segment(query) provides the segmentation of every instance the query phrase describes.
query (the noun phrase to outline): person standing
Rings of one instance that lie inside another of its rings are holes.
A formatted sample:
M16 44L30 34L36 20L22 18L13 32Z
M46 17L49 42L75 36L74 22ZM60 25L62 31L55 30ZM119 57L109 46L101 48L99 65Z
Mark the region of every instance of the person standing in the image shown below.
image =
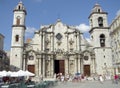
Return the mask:
M100 83L104 83L102 82L104 81L102 75L99 76Z
M113 84L114 82L114 75L111 75L111 80Z
M61 75L61 81L64 82L64 77L65 76Z
M119 78L117 74L115 74L114 79L116 84L118 84L118 78Z

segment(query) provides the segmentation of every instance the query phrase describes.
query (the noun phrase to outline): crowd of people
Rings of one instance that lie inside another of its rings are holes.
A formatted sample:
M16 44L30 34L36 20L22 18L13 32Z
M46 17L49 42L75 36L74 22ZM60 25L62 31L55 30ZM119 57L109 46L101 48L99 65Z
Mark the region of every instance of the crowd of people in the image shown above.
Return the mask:
M95 80L101 82L99 83L104 83L104 81L109 79L110 81L111 79L112 83L117 84L120 82L120 76L116 74L114 75L112 75L108 77L104 75L97 75L89 76L81 74L73 74L75 75L69 74L64 75L61 73L57 73L59 74L55 74L54 77L55 79L56 77L56 80L63 82L69 82L67 81L74 82L84 82L88 80L89 81L90 80L94 81ZM22 80L23 81L24 79L25 83L25 84L29 84L32 80L30 76L26 81L23 77L16 78L14 77L10 78L8 77L4 77L0 80L0 84L1 82L6 83L18 83ZM40 76L40 80L38 81L43 81L43 76Z
M72 82L84 82L88 80L93 80L91 81L95 80L101 82L99 83L104 83L105 80L112 80L112 83L118 84L120 80L120 76L116 75L116 74L108 77L104 75L102 75L90 76L90 77L82 74L78 75L72 75L70 74L64 75L61 73L59 73L55 75L57 80L63 82L71 81Z
M87 76L82 75L84 74L78 74L80 75L76 74L75 75L69 74L63 75L62 73L58 73L57 75L56 73L56 79L62 82L71 81L72 82L76 82L85 81L87 78Z

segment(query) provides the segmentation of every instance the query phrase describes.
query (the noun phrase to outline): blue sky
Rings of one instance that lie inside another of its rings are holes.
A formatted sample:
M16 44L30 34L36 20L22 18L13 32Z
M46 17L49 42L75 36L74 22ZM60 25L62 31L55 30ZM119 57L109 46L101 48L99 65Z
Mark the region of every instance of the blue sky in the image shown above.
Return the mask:
M91 10L96 3L100 4L103 10L107 12L108 12L108 21L109 25L110 25L112 21L116 16L116 15L120 13L120 0L83 0L22 0L23 3L26 8L27 12L26 21L26 28L27 26L26 34L26 38L32 37L34 32L34 31L39 29L41 25L45 25L54 24L59 17L63 23L69 25L73 25L78 27L82 29L81 32L82 30L85 34L83 35L87 38L89 38L89 36L88 32L87 32L89 28L89 22L88 17L91 11ZM0 0L0 12L1 10L0 17L0 33L4 35L5 36L4 43L4 50L9 51L11 46L11 42L12 26L11 28L13 21L13 10L16 6L20 0ZM83 29L86 30L86 31L83 31Z

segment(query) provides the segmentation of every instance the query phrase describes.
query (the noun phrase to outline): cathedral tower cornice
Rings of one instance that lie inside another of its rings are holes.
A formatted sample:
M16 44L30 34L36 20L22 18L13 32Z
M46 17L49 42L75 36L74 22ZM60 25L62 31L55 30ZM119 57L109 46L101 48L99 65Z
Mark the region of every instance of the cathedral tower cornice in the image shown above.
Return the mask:
M25 8L23 3L22 2L21 0L15 8L14 8L13 12L18 11L22 11L26 14L24 15L27 15L27 12Z

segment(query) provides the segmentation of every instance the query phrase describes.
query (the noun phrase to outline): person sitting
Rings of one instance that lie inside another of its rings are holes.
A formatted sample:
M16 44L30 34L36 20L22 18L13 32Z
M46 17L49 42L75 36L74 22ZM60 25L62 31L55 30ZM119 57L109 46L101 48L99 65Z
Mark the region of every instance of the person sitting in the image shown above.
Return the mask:
M28 85L33 81L31 81L31 77L29 77L27 81L24 83Z

